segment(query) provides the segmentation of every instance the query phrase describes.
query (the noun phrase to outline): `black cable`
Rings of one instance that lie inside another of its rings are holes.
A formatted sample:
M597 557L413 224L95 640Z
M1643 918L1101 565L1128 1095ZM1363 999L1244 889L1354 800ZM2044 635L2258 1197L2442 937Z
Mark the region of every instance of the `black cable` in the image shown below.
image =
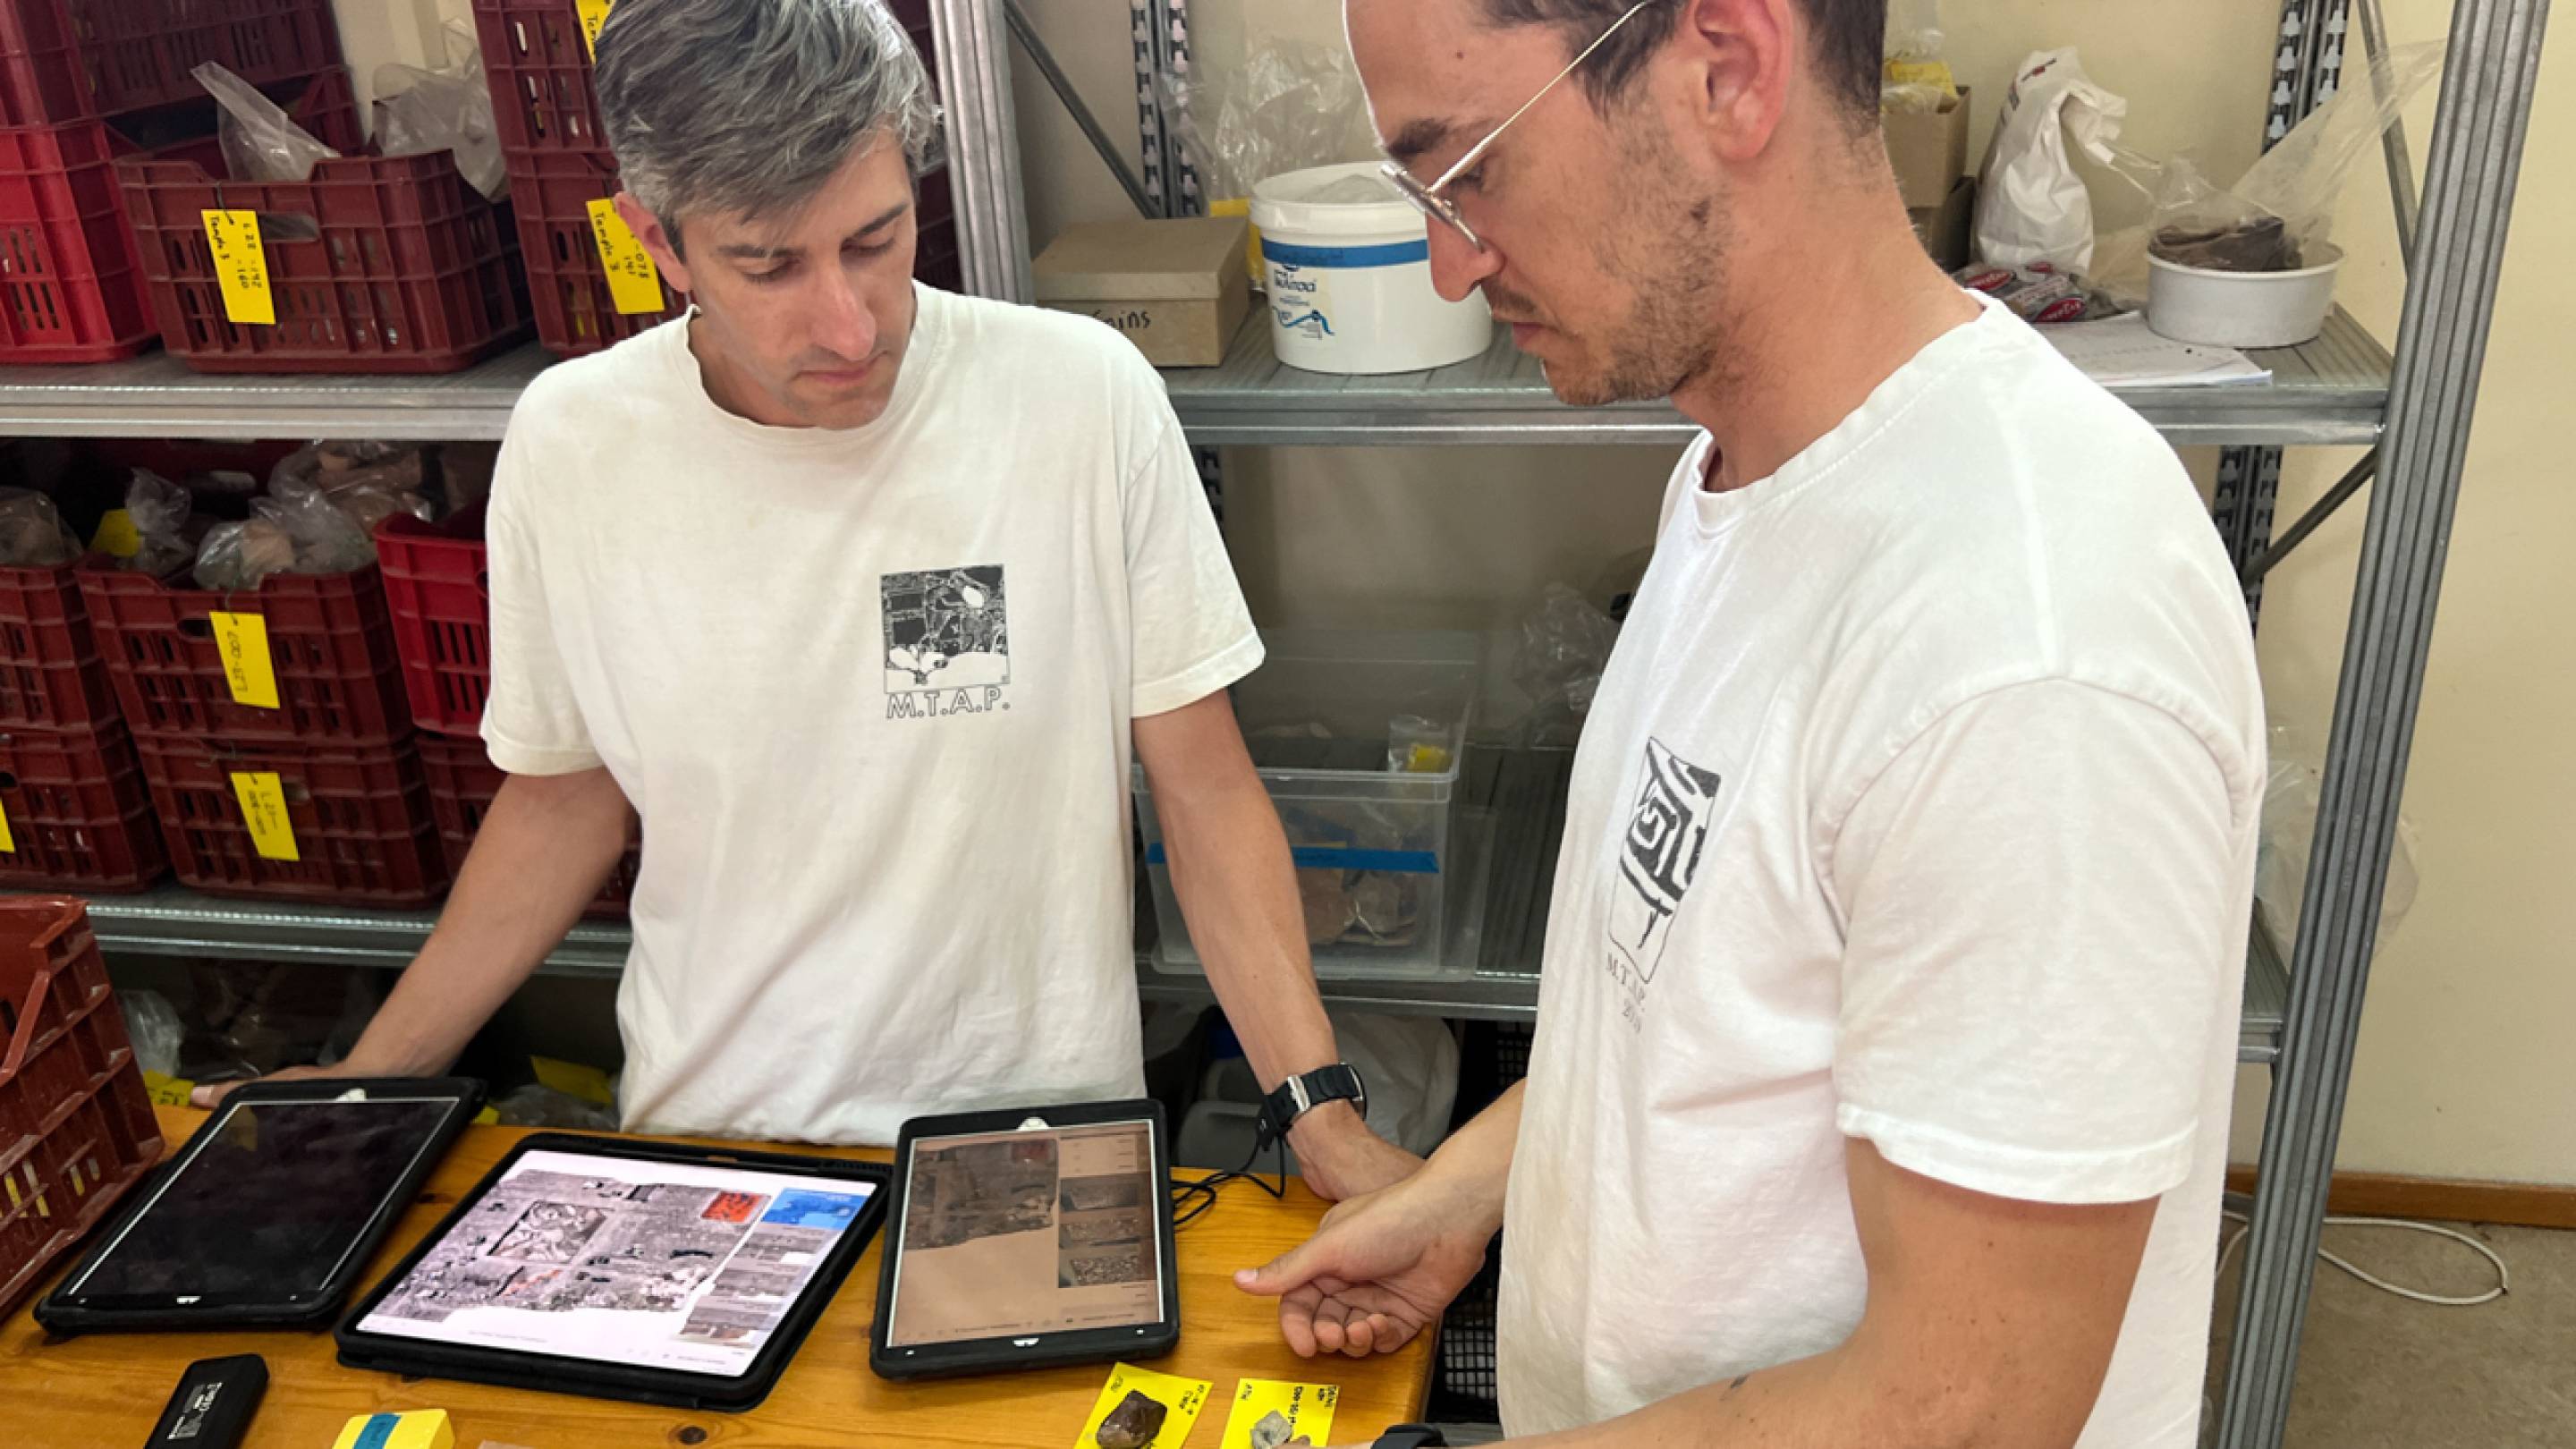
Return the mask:
M1286 1177L1284 1140L1269 1139L1265 1133L1257 1138L1242 1167L1213 1174L1193 1183L1174 1186L1171 1191L1174 1228L1185 1227L1217 1205L1219 1190L1231 1182L1248 1182L1275 1200L1284 1200ZM1263 1180L1254 1169L1265 1145L1275 1149L1276 1186Z

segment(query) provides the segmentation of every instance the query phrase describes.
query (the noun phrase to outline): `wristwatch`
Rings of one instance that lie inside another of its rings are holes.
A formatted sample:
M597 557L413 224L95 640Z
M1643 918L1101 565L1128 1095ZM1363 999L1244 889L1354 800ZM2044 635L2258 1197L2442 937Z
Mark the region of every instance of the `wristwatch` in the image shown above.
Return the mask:
M1366 1089L1358 1071L1347 1063L1337 1063L1309 1073L1288 1078L1263 1100L1260 1115L1261 1146L1284 1139L1295 1122L1317 1107L1337 1100L1351 1100L1364 1119L1367 1107Z
M1428 1425L1410 1424L1392 1427L1373 1442L1373 1449L1445 1449L1445 1438L1439 1429Z

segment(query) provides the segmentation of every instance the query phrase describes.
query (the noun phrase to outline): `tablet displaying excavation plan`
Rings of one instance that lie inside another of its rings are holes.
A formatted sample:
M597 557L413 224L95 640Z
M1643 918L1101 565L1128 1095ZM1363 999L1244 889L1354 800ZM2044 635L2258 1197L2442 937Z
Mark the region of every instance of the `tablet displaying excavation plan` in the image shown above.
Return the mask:
M460 1346L545 1354L624 1366L728 1377L743 1376L804 1294L842 1235L858 1224L874 1189L867 1183L730 1166L632 1160L550 1151L528 1151L358 1324L359 1331Z

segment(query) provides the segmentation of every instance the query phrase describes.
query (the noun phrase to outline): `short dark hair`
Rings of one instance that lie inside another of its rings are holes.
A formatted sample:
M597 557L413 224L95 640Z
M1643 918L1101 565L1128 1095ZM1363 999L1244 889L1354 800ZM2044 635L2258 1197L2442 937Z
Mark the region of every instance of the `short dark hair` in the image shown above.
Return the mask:
M1855 130L1878 125L1886 23L1886 0L1794 0L1807 19L1820 78ZM1579 77L1597 105L1607 104L1625 90L1651 56L1674 34L1688 0L1656 0L1651 9L1635 17L1592 56ZM1547 25L1562 31L1572 53L1593 42L1637 2L1633 0L1482 0L1489 17L1496 26Z

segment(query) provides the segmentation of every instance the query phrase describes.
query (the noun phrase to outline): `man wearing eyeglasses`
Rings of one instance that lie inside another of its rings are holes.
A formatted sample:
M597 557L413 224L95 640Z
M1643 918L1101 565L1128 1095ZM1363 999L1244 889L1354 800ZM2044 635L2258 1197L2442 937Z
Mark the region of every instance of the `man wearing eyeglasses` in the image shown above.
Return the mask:
M1877 130L1882 0L1348 0L1347 27L1393 178L1428 215L1434 277L1451 297L1480 288L1567 403L1666 397L1706 431L1675 472L1654 557L1586 725L1558 871L1531 1074L1404 1183L1340 1206L1313 1241L1239 1282L1280 1300L1283 1335L1300 1354L1389 1352L1437 1320L1506 1223L1498 1364L1505 1428L1550 1444L2190 1447L2196 1438L2264 755L2259 690L2242 599L2185 472L2155 434L2018 321L1952 286L1913 240Z

